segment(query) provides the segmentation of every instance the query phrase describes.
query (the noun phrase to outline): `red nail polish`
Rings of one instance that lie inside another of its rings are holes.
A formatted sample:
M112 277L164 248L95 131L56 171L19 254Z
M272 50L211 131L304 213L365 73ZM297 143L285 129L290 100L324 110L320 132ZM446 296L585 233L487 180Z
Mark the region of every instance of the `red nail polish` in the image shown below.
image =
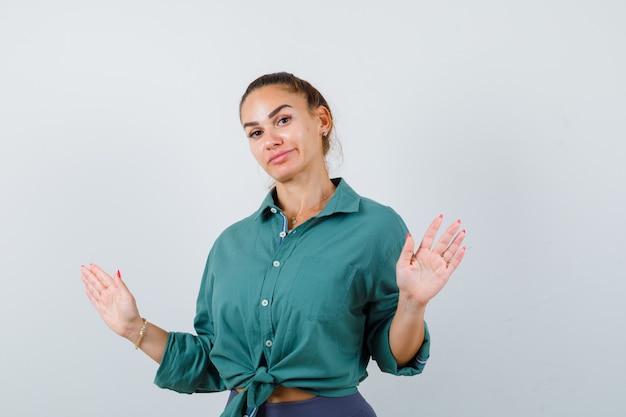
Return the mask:
M407 236L407 238L412 236L410 232L408 232L406 238Z
M119 270L117 270L116 277L121 279L121 274Z

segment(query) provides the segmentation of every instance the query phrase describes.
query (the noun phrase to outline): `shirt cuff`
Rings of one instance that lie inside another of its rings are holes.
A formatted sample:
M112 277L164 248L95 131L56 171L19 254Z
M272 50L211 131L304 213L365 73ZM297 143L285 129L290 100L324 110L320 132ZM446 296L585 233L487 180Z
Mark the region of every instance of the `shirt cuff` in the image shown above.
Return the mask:
M404 366L399 367L393 355L389 346L389 342L387 339L387 348L381 357L376 358L379 368L384 372L401 376L410 376L420 374L424 368L430 355L430 336L427 324L424 321L424 338L422 344L414 358Z
M164 353L155 377L154 382L158 387L172 390L180 393L211 392L223 391L225 387L217 371L209 359L208 342L204 343L200 340L202 336L196 336L188 333L170 332Z

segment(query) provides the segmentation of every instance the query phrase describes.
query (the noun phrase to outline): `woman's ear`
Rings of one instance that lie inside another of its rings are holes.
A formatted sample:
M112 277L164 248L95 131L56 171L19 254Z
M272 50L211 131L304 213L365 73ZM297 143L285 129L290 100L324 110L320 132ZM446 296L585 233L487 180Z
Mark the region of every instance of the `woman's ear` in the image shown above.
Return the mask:
M329 110L324 106L318 106L317 111L317 116L320 122L319 129L320 129L319 133L321 134L330 132L332 126L333 120L332 122L332 117Z

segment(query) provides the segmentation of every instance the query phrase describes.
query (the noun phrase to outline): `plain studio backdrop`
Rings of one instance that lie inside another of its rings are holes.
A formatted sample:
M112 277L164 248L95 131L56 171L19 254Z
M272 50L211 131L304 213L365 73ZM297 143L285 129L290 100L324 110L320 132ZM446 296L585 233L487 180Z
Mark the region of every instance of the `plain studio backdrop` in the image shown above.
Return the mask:
M626 360L624 246L626 183L626 4L622 0L566 1L330 1L302 2L252 1L0 1L0 272L1 276L0 415L5 416L218 416L227 394L181 395L152 385L156 364L106 328L84 294L79 266L94 261L113 274L119 268L146 318L169 330L192 331L196 296L206 256L214 240L225 227L257 210L270 182L251 156L238 119L238 101L248 83L261 74L286 70L312 82L325 95L333 109L344 158L332 158L333 176L343 176L360 193L398 210L414 235L421 236L431 220L442 212L448 224L460 217L468 231L466 260L426 312L433 339L431 357L423 375L409 378L381 374L374 363L360 389L381 416L623 416L626 412Z

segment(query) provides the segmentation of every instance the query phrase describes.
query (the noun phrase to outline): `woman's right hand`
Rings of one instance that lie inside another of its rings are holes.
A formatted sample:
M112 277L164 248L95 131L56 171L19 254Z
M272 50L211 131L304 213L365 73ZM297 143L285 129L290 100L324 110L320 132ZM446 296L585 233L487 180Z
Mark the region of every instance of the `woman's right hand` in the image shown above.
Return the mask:
M143 324L143 320L139 313L134 296L130 292L122 280L119 270L114 278L109 275L98 266L94 264L90 264L90 266L81 266L82 280L86 287L86 293L89 299L94 306L105 323L117 334L135 343L138 336L139 330Z

